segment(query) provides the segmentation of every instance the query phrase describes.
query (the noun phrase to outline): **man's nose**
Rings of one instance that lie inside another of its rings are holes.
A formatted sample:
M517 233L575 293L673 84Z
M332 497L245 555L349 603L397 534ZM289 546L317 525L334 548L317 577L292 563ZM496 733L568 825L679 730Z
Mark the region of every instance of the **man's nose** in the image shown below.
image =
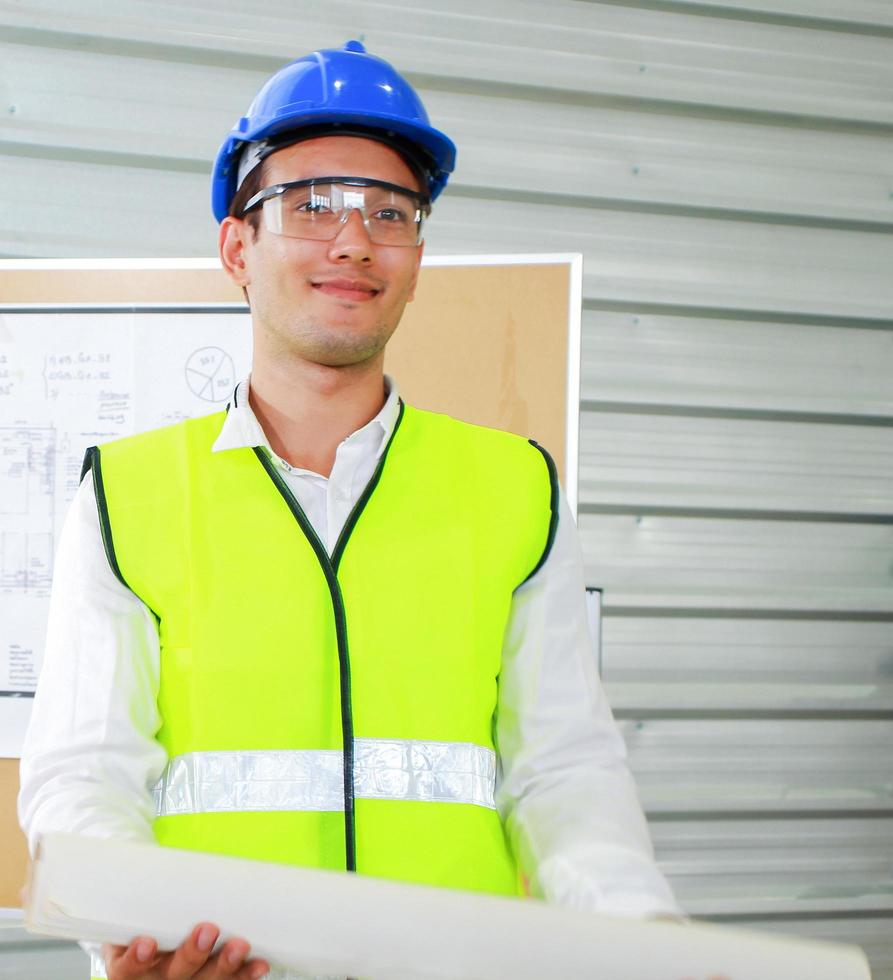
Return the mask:
M363 221L363 216L359 209L351 208L346 211L346 217L340 227L338 233L330 245L330 257L333 261L342 260L349 260L357 262L370 262L372 258L373 244Z

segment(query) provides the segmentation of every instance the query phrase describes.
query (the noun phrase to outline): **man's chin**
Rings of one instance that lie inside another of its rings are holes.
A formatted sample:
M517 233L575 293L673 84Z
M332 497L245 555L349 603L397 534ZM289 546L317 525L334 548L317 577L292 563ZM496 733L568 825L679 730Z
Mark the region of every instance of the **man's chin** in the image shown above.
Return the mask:
M373 360L383 351L386 341L372 344L365 338L366 343L347 344L341 343L322 346L306 351L303 356L307 359L323 367L338 368L346 368L362 366Z

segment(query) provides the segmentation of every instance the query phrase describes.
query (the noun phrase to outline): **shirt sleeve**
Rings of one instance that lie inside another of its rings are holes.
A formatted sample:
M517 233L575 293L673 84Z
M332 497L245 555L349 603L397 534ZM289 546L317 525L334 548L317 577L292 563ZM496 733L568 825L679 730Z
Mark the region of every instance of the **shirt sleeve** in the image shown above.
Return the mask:
M672 891L655 863L647 826L626 761L625 745L613 718L598 676L587 617L582 557L576 526L562 490L559 499L558 527L551 552L538 572L515 592L505 638L495 730L500 762L497 804L510 842L532 894L563 905L620 915L680 915Z
M22 755L19 818L33 853L39 834L57 831L151 841L154 810L151 790L166 765L166 753L154 736L161 724L156 703L159 678L159 643L156 622L148 608L114 576L104 553L91 473L87 474L79 487L61 534L56 556L44 659Z

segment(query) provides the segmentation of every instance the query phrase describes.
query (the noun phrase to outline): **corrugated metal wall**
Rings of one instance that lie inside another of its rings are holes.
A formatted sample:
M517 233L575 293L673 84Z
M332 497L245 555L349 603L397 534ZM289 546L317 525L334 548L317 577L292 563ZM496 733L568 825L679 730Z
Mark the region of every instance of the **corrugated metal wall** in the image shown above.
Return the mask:
M590 584L604 588L603 672L628 742L660 858L686 908L701 916L862 942L879 978L893 978L893 212L893 5L887 0L650 0L604 3L576 0L451 0L448 9L407 3L275 0L259 3L28 0L0 3L0 253L9 256L212 255L215 231L207 208L207 171L218 142L266 75L294 54L359 36L416 82L434 118L460 145L460 168L430 225L429 252L580 251L585 255L581 516Z

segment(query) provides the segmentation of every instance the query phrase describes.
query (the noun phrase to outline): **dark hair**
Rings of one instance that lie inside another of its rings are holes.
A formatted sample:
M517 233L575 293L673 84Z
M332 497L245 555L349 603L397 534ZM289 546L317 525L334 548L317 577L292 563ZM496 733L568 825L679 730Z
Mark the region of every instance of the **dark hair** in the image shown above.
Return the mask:
M243 218L242 211L246 203L264 187L264 180L265 162L261 161L258 165L247 174L242 184L236 192L230 204L228 215ZM257 207L243 217L244 219L253 230L255 238L260 226L261 208Z
M228 214L238 218L242 218L242 211L246 203L263 188L265 164L263 161L247 174L243 182L232 199ZM253 237L256 238L260 227L261 209L257 207L243 217L252 230ZM250 309L250 302L246 288L242 287L243 296Z

